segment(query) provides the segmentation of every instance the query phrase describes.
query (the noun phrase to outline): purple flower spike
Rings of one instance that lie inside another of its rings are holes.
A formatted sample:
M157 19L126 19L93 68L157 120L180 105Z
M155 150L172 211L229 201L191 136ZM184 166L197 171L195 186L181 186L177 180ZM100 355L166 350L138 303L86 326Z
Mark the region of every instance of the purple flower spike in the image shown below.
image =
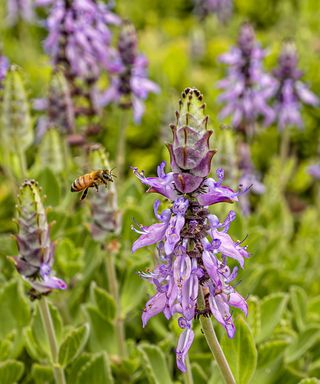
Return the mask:
M309 174L315 179L318 180L320 180L320 164L313 164L315 165L311 165L308 169Z
M33 180L25 180L20 189L17 208L18 212L18 221L19 231L16 237L19 253L17 257L12 258L17 270L22 276L33 288L32 295L38 297L49 292L53 289L58 289L63 290L67 288L66 282L51 275L51 267L53 263L54 246L49 237L49 226L47 222L46 213L42 204L38 184Z
M274 79L263 71L262 65L262 61L265 56L265 52L256 41L254 31L250 24L246 23L241 27L237 46L233 48L230 52L225 54L220 57L220 61L229 66L227 77L218 83L218 87L224 91L219 97L219 101L225 105L219 117L224 118L228 116L232 116L232 123L235 129L243 131L248 135L253 134L249 129L261 115L264 120L264 125L269 125L274 120L275 116L273 109L268 106L268 101L274 93L276 83Z
M140 236L134 243L132 249L133 253L141 247L157 244L158 262L153 271L139 274L155 286L156 293L147 303L142 315L143 327L150 318L162 312L168 320L175 314L179 314L178 325L183 331L180 335L176 352L177 367L183 372L187 370L185 360L194 338L192 323L200 316L213 316L226 330L229 337L233 337L236 332L230 307L238 308L247 316L247 303L231 284L237 276L238 266L231 271L227 264L228 257L234 259L243 269L245 260L249 255L245 247L239 242L233 240L227 232L236 215L234 211L230 211L225 220L221 223L217 216L209 213L208 206L220 202L235 202L243 191L234 192L231 188L223 186L224 173L222 169L217 169L217 181L208 177L210 170L213 153L210 149L209 141L212 131L207 131L207 118L204 114L204 105L199 90L187 88L182 94L176 124L171 126L173 133L173 142L168 145L171 161L172 172L164 173L165 162L158 166L158 177L146 177L135 168L132 170L142 183L149 186L148 192L154 192L164 196L171 201L170 207L159 213L160 200L154 202L154 215L159 222L148 227L140 226L133 228ZM206 297L204 307L198 308L199 292Z
M134 115L134 119L136 123L140 123L142 117L144 112L144 106L143 102L147 97L149 93L160 93L159 86L147 78L148 61L145 57L137 52L137 37L135 27L127 21L123 22L118 44L118 52L114 54L113 64L109 71L113 74L111 82L111 86L99 97L98 102L99 106L104 106L113 102L118 104L122 108L127 109L132 107Z
M33 7L32 0L7 0L7 21L9 25L14 25L21 19L25 21L31 23L34 19L34 12Z
M9 60L5 56L0 53L0 89L2 86L2 82L4 79L8 71L9 67Z
M233 5L233 0L194 0L195 6L195 11L199 16L200 18L204 18L211 14L216 14L220 22L224 23L228 21L232 15Z
M305 104L313 106L319 106L319 98L309 90L307 86L299 80L304 75L297 67L298 60L297 56L296 49L293 43L286 43L283 47L282 51L279 57L278 66L274 71L274 75L277 81L277 85L274 92L276 101L274 106L279 128L281 130L288 126L296 126L302 129L303 125L300 110L302 105Z

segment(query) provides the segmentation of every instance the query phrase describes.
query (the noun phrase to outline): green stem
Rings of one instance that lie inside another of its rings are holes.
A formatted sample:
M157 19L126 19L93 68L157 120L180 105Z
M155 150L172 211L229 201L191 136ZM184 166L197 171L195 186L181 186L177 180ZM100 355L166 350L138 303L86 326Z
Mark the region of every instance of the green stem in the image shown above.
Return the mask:
M201 316L200 321L202 329L209 347L214 357L226 384L236 384L234 377L217 338L213 327L211 319L208 317ZM198 297L198 304L200 309L204 309L205 305L204 295L203 288L201 288L200 293Z
M290 133L289 128L287 128L283 130L281 134L280 151L280 158L283 165L286 160L287 160L289 154L290 138Z
M193 379L191 366L189 357L187 354L186 361L186 367L187 369L184 375L183 374L184 379L184 383L187 384L192 384L194 383Z
M118 142L116 158L116 166L117 172L118 182L122 180L124 172L125 159L126 155L126 132L128 124L129 117L130 111L122 109L121 108L120 114L119 133L118 138Z
M54 373L55 380L56 384L66 384L63 367L59 365L58 358L58 347L54 328L53 323L47 301L45 297L42 297L39 301L40 314L42 319L43 325L47 335L50 347L51 352L51 356Z
M121 311L119 292L119 290L116 273L114 259L114 255L110 252L105 259L105 264L107 276L108 278L109 290L116 304L117 311L116 316L115 325L119 352L121 357L125 358L127 357L127 353L125 341L125 337L124 320Z

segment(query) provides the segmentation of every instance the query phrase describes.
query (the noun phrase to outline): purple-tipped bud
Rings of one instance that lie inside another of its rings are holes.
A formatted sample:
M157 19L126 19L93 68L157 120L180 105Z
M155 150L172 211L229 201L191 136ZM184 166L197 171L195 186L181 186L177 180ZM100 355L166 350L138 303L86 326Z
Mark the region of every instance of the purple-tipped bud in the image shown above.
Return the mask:
M47 293L54 289L66 289L66 283L60 279L51 276L51 267L53 263L54 245L50 239L48 223L45 210L41 200L38 184L33 180L25 180L20 189L18 197L17 213L18 233L16 237L19 252L18 256L13 258L17 270L38 294Z
M104 241L109 234L119 234L121 227L121 213L118 207L117 191L114 183L110 182L107 186L99 186L98 191L93 191L89 196L92 216L91 233L93 238L98 241ZM88 161L91 169L111 169L106 152L102 146L97 144L90 147L89 156Z
M211 166L211 160L216 151L210 150L209 143L210 137L213 132L207 130L208 116L205 115L205 107L202 94L196 89L186 88L182 94L179 104L179 112L176 112L177 119L176 124L172 124L171 127L173 134L173 143L168 145L175 184L178 190L182 193L191 193L199 188L203 181L209 174Z

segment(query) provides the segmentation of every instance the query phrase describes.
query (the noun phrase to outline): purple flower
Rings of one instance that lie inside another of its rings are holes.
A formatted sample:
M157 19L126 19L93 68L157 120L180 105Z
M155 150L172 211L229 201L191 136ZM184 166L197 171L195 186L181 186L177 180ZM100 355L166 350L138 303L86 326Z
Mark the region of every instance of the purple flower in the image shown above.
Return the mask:
M268 101L273 94L276 84L275 80L263 71L262 65L262 61L265 56L265 52L256 41L254 31L250 24L244 23L241 28L237 46L232 48L230 52L225 54L220 57L220 61L229 66L227 77L218 83L218 87L225 91L219 96L218 100L225 105L220 114L221 119L232 115L232 123L235 128L243 131L247 134L252 134L252 132L248 132L249 129L261 115L264 119L264 124L268 125L274 120L275 116L272 108L268 106Z
M21 19L27 22L32 22L34 19L34 12L33 7L32 0L7 0L7 21L9 25L13 25L17 23L19 19Z
M20 189L17 208L18 216L17 221L19 229L16 239L19 251L19 255L12 258L15 264L17 270L22 276L33 288L33 294L39 295L50 292L53 289L66 289L67 285L64 281L51 275L51 268L53 263L54 245L50 239L49 232L49 226L47 222L46 213L40 197L38 184L33 180L25 180Z
M101 2L97 2L93 0L69 0L43 1L39 0L37 5L53 5L47 21L47 25L49 34L45 42L45 48L51 57L55 66L60 65L67 67L69 75L83 79L93 80L98 78L102 69L108 68L112 59L112 52L111 43L112 35L108 25L111 24L119 24L120 20L116 15L112 13L106 5Z
M0 86L6 75L8 71L9 67L9 61L6 56L5 56L0 53Z
M143 102L147 97L150 92L157 93L160 91L159 86L147 78L147 74L148 60L142 55L137 53L137 38L134 26L128 22L124 22L120 33L118 45L118 52L113 65L110 71L114 74L111 81L111 85L100 97L97 102L100 106L104 106L113 102L118 104L123 108L133 108L135 122L140 122L144 111L144 106Z
M308 169L308 172L314 179L319 180L320 180L320 164L313 164L315 165L311 165Z
M296 126L302 128L303 124L300 111L303 104L307 104L313 106L319 106L319 98L310 91L306 85L302 82L300 80L303 74L297 67L298 60L295 46L291 43L286 43L283 47L282 51L279 57L278 66L273 72L277 81L277 85L274 92L275 96L275 103L274 107L279 128L281 130L290 125Z
M182 94L176 124L171 126L173 133L173 143L168 145L171 159L172 172L164 173L164 162L158 168L158 177L146 177L133 167L134 174L145 184L149 186L148 191L158 193L172 201L170 207L159 213L160 200L154 202L154 213L158 222L148 227L140 225L133 229L141 235L134 243L132 247L133 252L143 247L156 244L158 252L157 264L152 272L140 272L140 275L154 285L156 292L148 301L142 315L142 322L144 327L152 317L162 312L168 320L175 314L179 315L178 325L184 330L180 335L176 351L177 366L182 372L186 370L185 360L194 338L192 323L199 316L214 316L218 322L224 326L229 337L233 337L235 332L230 306L238 308L247 315L247 304L244 298L237 292L232 284L237 275L237 266L231 271L227 264L228 258L235 259L243 269L245 260L249 255L245 247L238 241L234 241L227 232L236 215L234 211L230 211L223 223L214 215L209 213L208 206L216 203L237 201L239 196L243 191L234 192L231 188L222 185L224 174L220 168L217 172L218 181L208 177L211 166L211 159L214 153L209 147L209 139L212 131L207 131L207 118L204 114L204 106L202 96L198 90L188 88ZM198 307L198 297L200 290L205 296L205 305L202 309Z
M216 14L219 20L224 23L229 20L232 14L233 6L233 0L194 0L195 6L195 12L201 17L199 18L204 18L210 14Z

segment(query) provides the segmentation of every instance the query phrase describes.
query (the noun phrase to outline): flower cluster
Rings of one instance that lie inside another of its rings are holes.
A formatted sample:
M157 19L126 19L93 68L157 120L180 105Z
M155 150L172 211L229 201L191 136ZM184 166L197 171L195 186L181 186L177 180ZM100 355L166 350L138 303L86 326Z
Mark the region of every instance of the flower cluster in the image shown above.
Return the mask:
M111 43L112 35L108 27L109 24L120 24L120 18L111 12L105 4L91 0L58 0L54 1L42 0L38 0L36 4L41 5L53 4L47 23L49 34L45 42L45 47L53 61L54 65L60 64L68 68L68 73L72 76L78 77L82 79L97 79L102 68L108 68L112 52Z
M32 287L35 295L44 294L49 292L53 289L64 289L67 287L65 282L51 275L51 268L53 263L54 245L50 238L49 231L49 227L46 216L46 212L41 200L39 188L37 184L34 180L25 180L20 189L18 199L17 212L18 214L17 221L19 229L16 239L19 251L19 255L12 258L15 264L17 270L22 276Z
M7 0L7 21L9 25L13 25L17 23L19 19L23 19L24 21L31 22L34 20L34 12L33 7L32 0Z
M294 44L290 43L286 43L283 47L282 51L279 57L278 66L273 72L274 76L278 82L275 91L275 103L274 107L279 128L282 130L287 126L292 125L302 127L303 124L300 112L301 106L303 104L307 104L313 106L319 105L319 100L300 79L303 74L297 67L297 62L298 62L296 50Z
M111 85L99 98L98 103L101 107L114 102L119 104L123 108L133 108L135 122L140 122L142 116L144 112L144 106L143 102L147 97L149 92L158 93L160 90L157 84L147 78L147 72L148 62L145 56L137 53L137 37L135 28L130 22L123 22L119 37L117 57L113 64L112 71L114 75L111 81Z
M173 133L173 143L168 145L170 155L172 172L165 173L165 162L158 166L158 177L146 177L134 167L134 174L145 184L149 186L148 192L155 192L171 200L171 206L159 213L160 200L154 202L154 214L159 222L148 227L142 225L133 229L141 235L133 244L132 251L157 243L158 263L152 272L140 274L156 287L156 293L147 303L142 316L143 327L150 318L162 312L168 320L175 314L179 315L178 324L183 330L180 336L176 350L177 364L181 372L186 370L185 359L194 337L192 321L200 316L213 316L226 330L229 337L234 337L235 330L230 307L238 307L247 315L247 303L231 284L236 277L238 268L230 269L227 264L227 257L236 260L242 268L248 255L246 248L238 241L234 241L227 233L231 223L235 218L235 212L231 210L223 222L209 212L208 206L221 202L231 203L238 200L241 191L236 192L223 184L224 173L222 169L217 170L217 180L208 177L211 167L211 160L214 153L209 147L209 139L213 132L207 129L207 117L204 112L202 96L198 90L187 88L182 94L176 124L171 126ZM205 307L198 306L198 295L204 295Z
M205 18L208 14L216 14L218 18L221 22L225 22L231 18L233 7L233 0L195 0L195 11L201 18Z
M226 105L220 115L222 119L230 115L233 117L232 122L234 127L247 133L248 128L254 124L258 117L262 116L264 119L264 124L269 125L274 119L274 110L268 105L268 101L274 93L275 85L275 80L269 75L263 71L262 65L262 61L266 54L257 42L255 36L253 28L249 24L245 23L241 28L237 46L231 49L229 53L223 54L220 58L221 61L229 66L228 77L218 83L218 87L224 90L218 100Z

